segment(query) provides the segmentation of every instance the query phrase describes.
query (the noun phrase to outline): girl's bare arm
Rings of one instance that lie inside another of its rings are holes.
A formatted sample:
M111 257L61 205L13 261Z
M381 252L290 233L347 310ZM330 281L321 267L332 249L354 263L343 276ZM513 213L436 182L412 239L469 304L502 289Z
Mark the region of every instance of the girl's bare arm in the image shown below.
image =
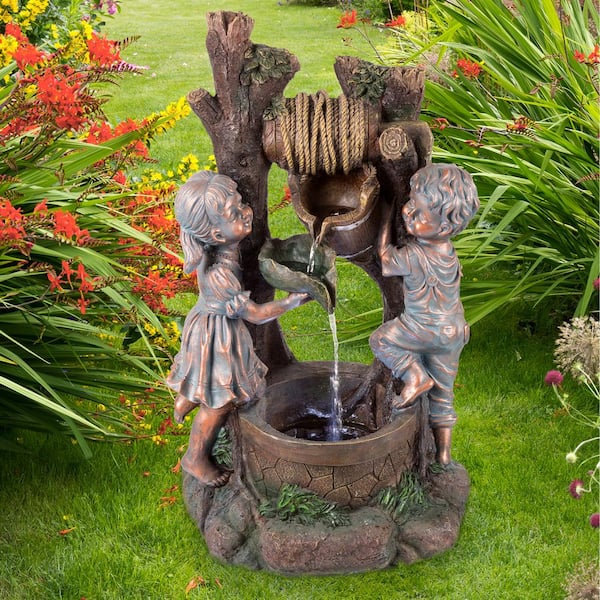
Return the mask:
M308 294L295 292L282 299L260 304L250 301L246 304L245 309L240 312L240 317L249 322L260 325L271 321L277 318L292 309L300 306L312 299Z

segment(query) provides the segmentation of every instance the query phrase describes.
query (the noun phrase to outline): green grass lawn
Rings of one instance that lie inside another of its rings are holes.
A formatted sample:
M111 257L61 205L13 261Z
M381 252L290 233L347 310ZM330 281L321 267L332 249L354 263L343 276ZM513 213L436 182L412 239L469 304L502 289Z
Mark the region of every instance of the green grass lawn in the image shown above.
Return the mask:
M460 536L454 549L425 562L360 575L290 578L220 564L208 555L204 541L182 505L179 474L172 472L188 436L172 436L163 447L149 442L94 446L94 459L87 461L65 439L23 434L28 454L1 454L0 465L0 599L182 599L186 598L273 599L351 599L552 600L565 597L561 587L579 562L597 559L598 535L586 522L598 502L589 494L577 501L568 496L568 484L583 470L565 462L565 456L588 432L561 412L551 390L543 385L544 374L552 367L553 329L549 325L535 336L519 324L524 311L513 311L478 323L463 354L457 385L456 408L460 418L455 431L454 458L468 469L473 484ZM352 52L341 40L348 33L337 29L338 9L278 4L275 0L205 1L192 2L123 0L122 12L107 28L112 37L142 36L125 53L130 61L149 66L147 73L123 81L107 109L111 119L145 116L197 87L213 87L204 46L205 13L216 8L248 12L256 21L253 41L290 49L303 65L286 92L327 90L333 95L339 92L332 67L336 55ZM282 320L287 339L300 360L328 359L333 355L324 312L312 302ZM210 154L210 143L198 120L193 115L155 143L154 153L165 167L191 151L201 157ZM380 305L375 287L357 268L341 263L338 317L343 319ZM274 213L273 234L284 236L302 230L290 208ZM372 356L366 344L341 346L341 360L369 362ZM270 189L275 201L285 179L280 172L273 175ZM198 575L206 582L186 594L186 585ZM575 401L593 407L577 388L572 390ZM361 42L360 55L370 58L367 46Z

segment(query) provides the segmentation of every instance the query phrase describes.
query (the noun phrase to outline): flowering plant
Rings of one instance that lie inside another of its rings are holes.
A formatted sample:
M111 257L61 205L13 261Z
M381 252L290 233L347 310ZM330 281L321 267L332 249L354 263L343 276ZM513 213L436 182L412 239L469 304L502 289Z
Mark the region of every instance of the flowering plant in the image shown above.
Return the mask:
M157 190L127 180L126 167L148 161L148 140L172 126L189 111L183 99L139 122L127 119L113 127L103 119L102 100L95 93L96 82L115 79L121 72L136 69L119 58L122 45L99 35L83 21L67 43L41 47L33 44L16 21L6 23L0 41L0 302L0 421L7 426L72 433L88 453L85 437L103 437L126 431L131 411L124 403L111 403L118 392L141 396L161 374L154 349L147 340L145 324L162 333L163 325L138 287L152 285L161 298L162 272L148 273L147 263L158 264L157 254L168 256L159 266L160 270L178 262L173 250L151 236L168 225L155 211ZM134 327L146 342L144 356L135 356L123 343L123 327ZM126 210L132 200L148 207L144 217L140 212L133 220Z
M105 18L114 16L120 9L119 0L1 0L0 5L0 33L4 33L7 24L17 24L34 45L50 45L54 46L58 43L67 43L73 32L79 30L83 21L97 33L105 23Z
M590 317L583 319L575 319L569 323L564 323L560 328L560 335L556 341L555 359L560 367L568 370L575 380L589 392L594 400L596 407L596 414L591 415L578 408L569 400L569 395L562 390L564 378L559 370L550 370L543 379L547 385L551 385L563 411L583 426L592 429L592 436L583 440L572 450L566 454L566 461L571 464L576 464L580 459L579 453L588 447L592 443L597 450L581 461L580 465L591 463L586 475L587 484L582 478L573 479L569 486L569 494L576 499L580 499L584 493L598 492L600 485L600 416L597 412L600 401L600 365L598 356L600 340L600 329L598 321ZM596 512L589 517L590 525L595 528L600 527L600 513Z
M391 44L378 52L388 65L418 65L427 69L423 114L435 134L434 160L459 164L474 175L482 208L470 228L454 241L465 271L477 277L464 277L460 288L467 319L472 324L499 309L524 300L530 305L548 301L566 314L583 318L597 303L597 279L600 272L598 147L599 95L597 33L600 22L593 0L562 0L553 4L542 0L508 2L459 0L430 3L425 12L428 26L409 31L409 19L403 27L389 27ZM370 312L339 331L341 336L354 340L365 339L382 318L379 311Z

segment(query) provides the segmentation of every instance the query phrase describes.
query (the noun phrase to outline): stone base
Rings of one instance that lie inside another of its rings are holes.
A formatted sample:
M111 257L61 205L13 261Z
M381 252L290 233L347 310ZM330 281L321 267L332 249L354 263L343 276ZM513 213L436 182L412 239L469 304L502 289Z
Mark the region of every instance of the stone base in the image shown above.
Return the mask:
M236 477L225 486L217 489L206 487L185 473L183 483L184 499L189 513L203 534L211 555L222 562L270 571L285 575L310 574L317 575L355 573L382 569L402 562L408 564L427 558L450 549L457 540L470 486L468 474L460 464L452 463L446 470L438 474L430 474L425 484L429 502L418 514L409 515L401 522L394 521L387 513L377 506L362 507L350 512L350 525L332 528L320 523L308 525L265 518L259 515L257 501Z

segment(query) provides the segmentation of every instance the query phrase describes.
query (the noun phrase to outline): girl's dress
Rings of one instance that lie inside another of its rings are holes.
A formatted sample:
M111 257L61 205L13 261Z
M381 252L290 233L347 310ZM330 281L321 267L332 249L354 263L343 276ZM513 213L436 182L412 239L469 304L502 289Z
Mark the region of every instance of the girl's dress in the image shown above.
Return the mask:
M238 405L248 402L264 391L267 368L255 353L252 338L240 314L249 300L250 291L243 291L240 281L241 269L238 263L230 259L219 259L205 272L197 271L200 294L196 304L186 317L182 334L180 350L175 359L166 384L188 400L197 403L202 403L211 408L220 408L231 402Z

